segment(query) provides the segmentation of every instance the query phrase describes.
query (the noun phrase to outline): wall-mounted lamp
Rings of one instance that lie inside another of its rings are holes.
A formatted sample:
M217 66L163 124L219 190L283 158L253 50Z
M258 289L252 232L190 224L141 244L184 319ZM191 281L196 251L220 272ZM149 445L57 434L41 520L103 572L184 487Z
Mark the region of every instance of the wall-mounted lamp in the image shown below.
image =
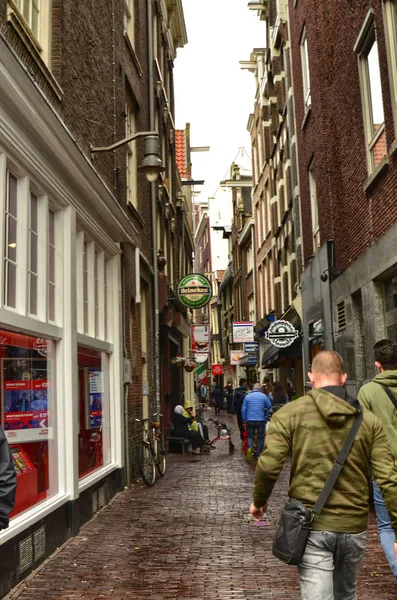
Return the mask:
M159 147L159 139L158 132L154 131L146 131L144 132L138 132L107 147L90 147L91 153L105 152L114 150L130 142L139 137L144 137L144 158L141 165L138 168L139 171L144 173L149 182L154 182L157 178L159 174L165 170L162 164Z
M330 269L325 269L321 275L320 277L322 282L327 282L328 278L328 274L330 276L330 280L331 282L337 277L341 274L340 273L335 267L331 267Z

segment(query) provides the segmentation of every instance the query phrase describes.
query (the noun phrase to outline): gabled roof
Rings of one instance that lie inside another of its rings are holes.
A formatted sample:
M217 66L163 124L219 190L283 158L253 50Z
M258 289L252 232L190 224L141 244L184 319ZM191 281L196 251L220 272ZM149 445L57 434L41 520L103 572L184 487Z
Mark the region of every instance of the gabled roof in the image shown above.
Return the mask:
M181 179L188 178L187 169L186 158L186 154L185 131L183 130L175 130L175 146L176 162L177 166Z

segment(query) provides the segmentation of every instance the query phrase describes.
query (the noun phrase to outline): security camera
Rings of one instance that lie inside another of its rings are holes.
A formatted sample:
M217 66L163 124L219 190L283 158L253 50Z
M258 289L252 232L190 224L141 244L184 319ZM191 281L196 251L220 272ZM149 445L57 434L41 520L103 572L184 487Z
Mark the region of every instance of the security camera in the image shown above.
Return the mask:
M322 282L327 282L328 278L328 275L326 271L324 271L321 275L320 277Z

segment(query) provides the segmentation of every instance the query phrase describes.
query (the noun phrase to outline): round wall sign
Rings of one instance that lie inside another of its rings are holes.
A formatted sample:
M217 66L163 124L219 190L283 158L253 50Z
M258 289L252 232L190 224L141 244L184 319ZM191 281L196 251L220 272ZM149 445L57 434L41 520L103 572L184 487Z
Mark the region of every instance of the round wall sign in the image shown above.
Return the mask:
M185 306L192 309L198 309L204 307L212 299L212 287L211 282L203 275L194 273L186 276L179 281L177 288L177 295L180 302Z
M295 329L293 325L289 322L281 320L279 320L272 323L269 328L265 333L265 337L275 346L279 348L284 348L290 346L299 335L299 331Z

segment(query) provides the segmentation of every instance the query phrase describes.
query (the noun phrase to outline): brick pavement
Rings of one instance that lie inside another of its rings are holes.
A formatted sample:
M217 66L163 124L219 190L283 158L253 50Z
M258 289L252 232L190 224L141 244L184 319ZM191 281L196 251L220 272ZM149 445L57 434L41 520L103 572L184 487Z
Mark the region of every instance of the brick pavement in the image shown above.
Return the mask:
M74 600L83 598L87 600L113 599L156 600L296 600L300 598L296 568L286 566L271 555L271 543L280 506L284 503L288 480L288 469L284 470L272 496L268 514L272 524L266 527L258 527L248 522L254 467L246 463L240 450L229 456L226 442L218 442L217 447L209 456L170 455L166 476L151 489L140 483L120 494L57 553L40 568L6 596L5 600ZM358 599L397 599L397 588L378 542L375 522L371 516L368 547L359 578Z

